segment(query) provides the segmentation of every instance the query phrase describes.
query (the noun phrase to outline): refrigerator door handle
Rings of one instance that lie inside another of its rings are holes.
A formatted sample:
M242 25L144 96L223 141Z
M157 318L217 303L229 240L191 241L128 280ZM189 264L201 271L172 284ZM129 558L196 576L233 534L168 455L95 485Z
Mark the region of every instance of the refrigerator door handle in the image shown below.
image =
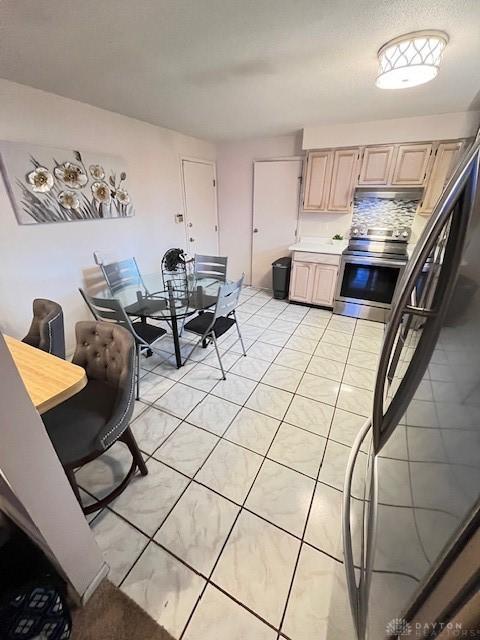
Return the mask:
M362 538L362 552L360 581L358 585L355 576L355 569L353 553L351 522L351 493L354 469L360 448L371 427L371 419L368 419L358 433L352 446L347 464L343 492L342 515L342 523L344 562L347 589L357 640L365 640L366 608L363 596L363 587L365 580L364 571L363 534Z
M368 634L367 626L368 618L368 609L370 594L370 589L374 563L377 525L378 503L378 461L377 456L372 456L371 460L372 464L371 468L369 500L366 504L368 505L367 517L364 522L365 532L364 536L365 541L363 579L361 583L360 600L360 612L361 630L366 638Z
M388 356L382 352L381 357L389 357L389 363L386 382L387 382L389 386L392 384L394 377L400 358L403 348L408 338L408 334L412 323L413 318L410 314L405 320L399 336L396 345L392 346L392 352ZM412 307L417 305L417 298L415 290L412 289L410 301ZM382 411L383 409L383 402L382 404Z
M416 307L409 305L405 307L404 312L413 315L421 317L435 317L438 313L438 311L433 309L422 307Z

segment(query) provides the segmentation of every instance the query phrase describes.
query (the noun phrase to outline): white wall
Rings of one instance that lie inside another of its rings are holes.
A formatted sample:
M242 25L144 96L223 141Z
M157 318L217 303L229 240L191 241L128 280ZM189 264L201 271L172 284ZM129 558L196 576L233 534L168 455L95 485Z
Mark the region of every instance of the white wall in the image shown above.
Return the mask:
M158 269L162 254L168 247L185 245L184 226L174 222L174 215L183 210L181 190L180 155L214 160L216 147L212 144L81 103L0 79L0 139L27 142L117 155L125 159L129 178L129 189L134 199L136 216L126 219L22 226L18 225L3 183L0 178L0 327L4 332L19 338L26 333L31 317L31 304L34 297L46 297L58 301L64 308L67 333L67 351L73 348L73 327L76 321L89 316L77 290L82 285L84 272L93 265L92 253L96 248L109 255L136 256L141 268L147 272Z
M330 238L334 235L339 234L345 237L351 226L352 218L352 214L328 213L300 212L299 217L299 237L313 237Z
M303 149L338 147L367 145L397 142L413 142L446 139L453 139L474 136L480 123L480 111L475 111L443 114L363 122L322 125L305 127L303 131Z
M245 272L247 283L251 280L251 243L253 192L253 162L257 160L302 155L300 135L295 135L272 137L222 143L217 146L217 166L220 239L220 253L229 257L229 273L238 274Z

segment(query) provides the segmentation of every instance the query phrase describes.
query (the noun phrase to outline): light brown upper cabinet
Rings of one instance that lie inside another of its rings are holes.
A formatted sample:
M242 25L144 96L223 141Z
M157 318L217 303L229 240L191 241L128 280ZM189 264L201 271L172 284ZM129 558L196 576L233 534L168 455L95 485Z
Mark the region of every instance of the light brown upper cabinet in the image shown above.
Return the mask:
M333 152L333 159L332 176L327 207L327 211L346 213L351 212L353 201L353 194L357 179L359 151L357 147L353 149L338 149Z
M397 146L397 152L391 184L397 186L422 186L424 183L429 162L432 151L432 144L401 144Z
M390 179L395 149L395 145L366 147L364 151L361 166L358 184L361 186L380 186L388 184Z
M356 187L425 187L424 201L420 212L427 214L431 212L467 143L465 140L418 143L402 143L346 148L327 149L308 152L304 175L303 204L303 212L325 212L348 213L352 211L353 198Z
M317 151L309 153L307 159L304 195L304 203L303 207L305 211L321 211L326 209L330 186L333 152L329 150L325 151Z
M427 186L425 190L424 197L420 211L421 214L431 214L442 193L445 186L456 167L466 144L465 139L452 142L440 143L438 146Z

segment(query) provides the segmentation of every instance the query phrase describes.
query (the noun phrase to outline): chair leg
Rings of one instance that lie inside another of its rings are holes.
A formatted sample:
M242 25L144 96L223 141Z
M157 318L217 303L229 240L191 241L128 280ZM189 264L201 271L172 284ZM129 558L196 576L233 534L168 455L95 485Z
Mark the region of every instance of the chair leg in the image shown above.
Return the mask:
M186 316L184 316L182 320L181 327L180 326L179 336L182 337L185 323L186 319Z
M148 475L148 469L142 456L130 427L129 426L117 440L123 442L127 447L132 457L132 462L129 470L123 479L109 494L98 500L83 507L81 500L73 469L64 467L68 479L85 515L101 510L109 504L123 492L129 484L138 469L143 476ZM101 456L104 451L98 451L97 457Z
M129 426L122 435L121 439L127 446L132 456L134 462L140 470L140 474L144 476L148 474L148 469L131 430Z
M195 344L186 358L184 359L183 363L184 367L185 365L190 358L193 353L203 340L203 335Z
M74 471L72 468L64 467L65 473L73 491L76 498L83 510L83 507L79 490Z
M140 400L140 364L141 348L140 344L137 344L136 355L136 400Z
M222 372L222 376L223 380L226 380L226 377L219 351L215 335L212 331L211 335L215 348L217 356L220 366Z
M205 335L204 335L202 339L202 347L204 350L208 346L208 342ZM204 312L204 310L199 310L198 312L198 316L201 316Z
M235 323L237 331L241 344L243 352L243 354L246 358L246 353L242 335L241 334L239 325L235 315L234 314Z

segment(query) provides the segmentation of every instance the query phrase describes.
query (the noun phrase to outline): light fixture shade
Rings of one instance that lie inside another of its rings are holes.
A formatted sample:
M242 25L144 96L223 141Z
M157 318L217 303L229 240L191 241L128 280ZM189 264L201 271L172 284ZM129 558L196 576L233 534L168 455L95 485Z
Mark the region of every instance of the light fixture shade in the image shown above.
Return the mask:
M448 42L448 37L444 32L436 31L418 31L398 37L382 46L378 53L379 63L379 71L376 81L377 87L384 89L392 89L412 87L425 83L436 77L443 52Z

